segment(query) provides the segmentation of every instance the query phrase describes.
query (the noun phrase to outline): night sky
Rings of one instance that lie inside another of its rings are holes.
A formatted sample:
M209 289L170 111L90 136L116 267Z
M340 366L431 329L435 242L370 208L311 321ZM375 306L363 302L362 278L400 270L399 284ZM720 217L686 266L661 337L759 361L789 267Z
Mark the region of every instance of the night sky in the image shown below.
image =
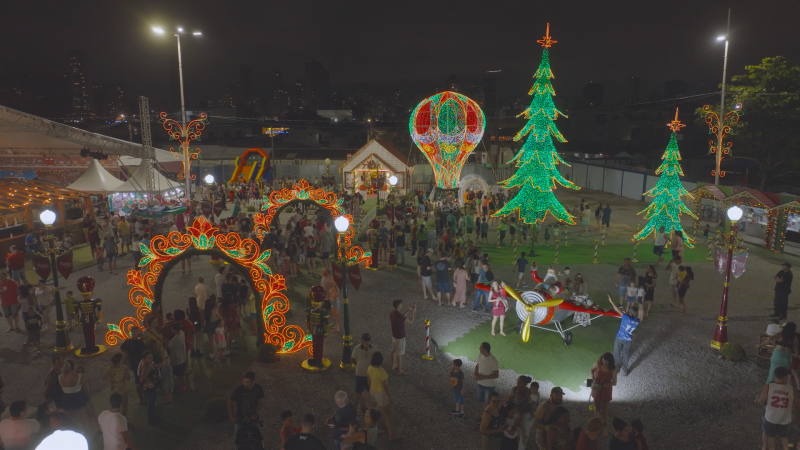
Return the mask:
M287 83L303 76L303 62L316 58L330 71L333 88L364 81L379 86L432 85L454 74L465 84L478 82L487 70L503 70L498 78L503 98L525 95L542 52L538 43L550 21L552 37L558 41L550 52L557 94L572 98L580 96L581 88L590 81L606 83L606 100L615 101L624 94L625 79L632 75L642 78L641 97L662 89L665 79L689 79L690 94L697 92L700 81L716 85L721 79L723 46L714 39L724 32L728 6L732 8L729 77L768 56L784 55L800 65L800 29L795 22L800 15L800 2L792 0L774 1L557 1L553 2L533 1L302 1L101 1L4 1L0 41L0 67L9 72L67 71L69 51L82 48L87 54L89 82L122 82L129 95L166 96L169 56L175 50L173 38L152 34L151 26L203 31L202 38L187 36L183 44L187 105L196 104L202 91L217 99L224 87L238 83L240 63L253 67L253 88L258 95L268 91L273 70L281 70Z

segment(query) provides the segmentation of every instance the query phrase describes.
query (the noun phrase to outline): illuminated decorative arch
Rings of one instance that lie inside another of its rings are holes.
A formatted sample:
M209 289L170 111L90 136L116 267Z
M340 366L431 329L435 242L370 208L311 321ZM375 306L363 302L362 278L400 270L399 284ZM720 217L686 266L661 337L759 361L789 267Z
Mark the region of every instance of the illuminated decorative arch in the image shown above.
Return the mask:
M368 261L371 256L371 252L365 252L361 246L351 246L351 240L356 235L352 225L354 221L352 216L344 213L343 200L333 192L312 187L305 179L301 179L293 187L274 191L264 198L265 203L262 207L263 213L259 213L254 216L254 229L259 239L263 242L265 234L271 229L272 222L278 212L291 203L297 201L311 201L328 210L333 218L343 215L348 219L351 225L345 233L343 246L341 240L341 235L337 235L340 257L344 248L346 252L347 264L350 265Z
M105 341L111 346L130 337L132 326L140 327L146 313L150 311L154 296L154 285L159 292L164 277L174 265L182 259L201 254L218 256L249 271L249 282L254 291L262 294L261 309L265 332L264 337L266 342L276 345L279 353L292 353L311 346L311 336L306 334L298 325L286 325L285 314L291 305L283 292L286 288L283 275L273 275L267 264L270 251L260 251L258 243L251 239L243 239L236 233L218 233L218 229L200 215L187 230L188 234L172 231L166 236L155 236L148 247L140 244L143 256L138 266L149 268L144 275L140 270L132 269L127 272L128 284L132 286L129 292L130 303L136 308L136 317L124 317L118 325L110 324Z

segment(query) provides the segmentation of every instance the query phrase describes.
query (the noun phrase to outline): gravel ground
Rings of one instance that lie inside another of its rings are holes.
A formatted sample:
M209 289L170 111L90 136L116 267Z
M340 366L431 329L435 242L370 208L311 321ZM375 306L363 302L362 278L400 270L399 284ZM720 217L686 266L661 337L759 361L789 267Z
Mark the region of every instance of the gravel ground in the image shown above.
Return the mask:
M626 419L638 417L644 422L651 449L751 449L760 444L760 419L763 409L752 402L765 379L769 363L752 357L757 336L765 330L772 305L772 277L779 269L779 255L752 252L744 276L733 281L729 309L729 340L743 344L751 357L744 363L723 362L709 345L715 329L723 280L710 263L693 263L696 279L686 298L690 309L685 317L670 307L666 272L661 268L654 312L635 333L631 375L619 379L610 413ZM451 394L444 372L454 357L466 358L463 370L471 374L478 351L468 355L437 354L433 362L423 360L425 330L424 319L431 319L431 336L442 347L476 326L490 316L437 306L421 297L411 259L408 266L392 271L364 272L361 291L350 290L352 335L370 332L376 345L388 357L390 342L388 316L393 298L403 299L406 307L416 300L420 308L412 325L407 326L408 344L404 367L412 374L406 378L390 374L389 383L394 399L394 422L404 441L389 444L384 433L378 440L378 448L417 449L479 449L480 436L472 420L456 420L450 417ZM300 370L300 363L308 353L281 356L278 363L251 365L268 397L262 413L265 423L263 430L267 449L278 449L279 412L290 408L297 416L313 411L321 422L335 410L333 394L340 389L354 395L354 374L333 369L315 375ZM22 397L31 402L41 401L40 385L49 364L49 356L30 357L19 353L24 335L2 334L0 371L6 384L5 402ZM610 201L615 211L609 239L626 239L624 228L634 229L641 203L609 195L584 190L572 197ZM233 432L231 424L200 424L178 448L196 450L232 448ZM105 299L106 318L115 321L133 311L121 291L123 276L84 271L98 278L97 295ZM614 292L613 278L619 263L570 266L583 273L592 290ZM572 427L585 424L590 415L587 389L576 392L568 391L564 401L571 414ZM80 361L87 367L87 375L98 390L106 387L99 378L108 356ZM194 284L194 277L171 277L164 294L183 296ZM464 389L468 419L478 416L474 382L467 376ZM328 337L324 355L336 365L341 361L340 332ZM514 384L517 373L502 369L497 390L504 396ZM210 278L212 266L199 262L192 273ZM332 449L329 431L318 425L313 431ZM512 279L511 265L494 269L498 278ZM795 295L790 298L790 320L795 320L800 303ZM544 394L559 380L539 380ZM52 333L43 333L43 349L52 346ZM73 331L73 340L80 344L80 335ZM519 339L518 335L509 332L509 339ZM651 251L646 244L639 251ZM300 323L297 315L290 321ZM645 268L635 264L638 272Z

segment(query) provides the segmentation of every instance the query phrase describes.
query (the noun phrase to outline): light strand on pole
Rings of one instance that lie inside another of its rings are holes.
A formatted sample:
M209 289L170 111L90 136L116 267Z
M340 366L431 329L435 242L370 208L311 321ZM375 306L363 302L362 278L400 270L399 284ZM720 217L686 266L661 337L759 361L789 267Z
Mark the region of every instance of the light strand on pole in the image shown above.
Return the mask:
M594 243L595 243L594 252L593 264L598 264L598 242L600 242L596 239L595 238Z
M607 225L603 225L602 230L601 237L601 241L600 245L601 245L605 246L606 226Z
M559 246L559 241L557 238L555 241L555 255L553 263L556 264L558 264Z
M433 360L433 356L430 353L430 320L425 318L424 322L426 326L426 354L422 356L422 358L429 361Z
M569 246L568 241L568 226L566 223L564 226L565 229L564 234L564 245L565 247Z
M634 239L634 243L633 256L632 262L638 262L637 255L637 249L639 240L638 239ZM637 235L640 227L639 224L637 224Z
M513 242L513 259L512 264L515 264L517 260L517 242L515 239Z

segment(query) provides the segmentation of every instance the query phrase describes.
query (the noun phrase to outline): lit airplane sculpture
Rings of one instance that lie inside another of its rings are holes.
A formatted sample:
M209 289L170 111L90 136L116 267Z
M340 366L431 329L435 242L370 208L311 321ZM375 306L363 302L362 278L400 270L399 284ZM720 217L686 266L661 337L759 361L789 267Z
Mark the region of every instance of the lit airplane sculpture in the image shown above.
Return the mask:
M522 335L523 342L528 342L531 327L559 333L566 346L572 342L572 334L571 330L582 325L578 324L566 329L561 326L563 321L577 312L593 315L589 322L602 316L621 317L617 312L600 308L596 305L588 306L583 305L570 298L564 298L564 288L557 278L554 269L549 270L544 279L539 276L535 260L531 270L531 277L536 284L533 290L520 293L508 285L504 286L506 291L516 302L516 311L520 321L517 329ZM479 283L476 288L486 291L490 291L490 285ZM543 326L552 323L555 329Z

